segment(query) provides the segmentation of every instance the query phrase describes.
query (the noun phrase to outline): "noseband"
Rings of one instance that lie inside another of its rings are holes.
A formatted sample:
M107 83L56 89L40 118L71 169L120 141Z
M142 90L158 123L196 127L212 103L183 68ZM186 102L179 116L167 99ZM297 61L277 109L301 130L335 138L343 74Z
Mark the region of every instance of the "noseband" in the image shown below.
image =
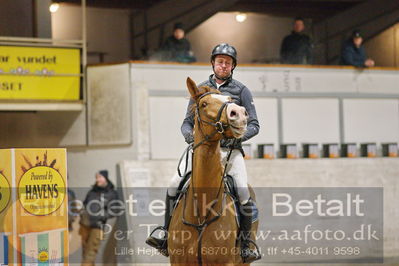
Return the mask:
M201 133L204 137L204 139L193 147L193 150L204 143L207 142L211 141L212 137L213 137L218 133L223 134L224 136L225 129L226 129L230 126L227 124L223 124L220 120L223 112L227 107L227 105L233 103L230 101L228 102L224 102L220 108L219 107L218 113L216 119L213 119L209 117L206 118L213 120L211 121L207 121L201 118L198 102L196 104L196 111L197 119L199 123L199 129ZM216 129L213 133L209 135L205 135L202 130L201 125L202 121L203 122L212 126ZM206 93L205 93L199 97L198 101L202 98L208 95L213 94L218 94L214 92L208 92Z

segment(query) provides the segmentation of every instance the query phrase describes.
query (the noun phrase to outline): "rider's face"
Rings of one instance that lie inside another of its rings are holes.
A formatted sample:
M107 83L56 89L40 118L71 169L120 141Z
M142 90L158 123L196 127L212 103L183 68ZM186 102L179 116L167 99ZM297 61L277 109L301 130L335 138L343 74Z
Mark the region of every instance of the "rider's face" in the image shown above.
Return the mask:
M218 55L215 57L214 64L214 71L217 76L221 78L224 78L229 77L233 68L233 60L230 56L222 55Z

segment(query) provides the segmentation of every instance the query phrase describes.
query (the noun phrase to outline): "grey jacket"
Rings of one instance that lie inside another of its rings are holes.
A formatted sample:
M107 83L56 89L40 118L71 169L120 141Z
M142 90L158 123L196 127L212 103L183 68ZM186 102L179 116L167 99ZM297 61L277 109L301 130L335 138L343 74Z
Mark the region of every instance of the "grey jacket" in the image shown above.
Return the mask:
M242 142L247 140L258 134L260 128L252 95L249 89L244 85L238 81L234 79L230 78L224 84L219 87L219 91L224 95L230 96L236 104L245 107L249 117L247 123L247 130L243 138L235 143L234 148L242 150L241 143ZM190 99L187 109L185 118L181 127L181 131L187 143L193 142L193 136L192 138L194 123L194 114L191 110L190 106L195 103L193 99ZM210 75L209 79L199 84L198 86L208 86L215 89L217 88L215 80L213 79L213 75ZM225 139L221 141L221 147L229 147L230 142Z

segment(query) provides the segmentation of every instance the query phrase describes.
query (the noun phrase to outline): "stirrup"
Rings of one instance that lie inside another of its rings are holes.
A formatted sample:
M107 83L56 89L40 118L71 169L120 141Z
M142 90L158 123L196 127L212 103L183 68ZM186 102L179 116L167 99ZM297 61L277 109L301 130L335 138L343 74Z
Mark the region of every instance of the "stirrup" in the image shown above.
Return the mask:
M155 228L151 231L151 232L149 236L150 237L152 237L152 234L157 231L160 230L165 232L165 238L167 238L168 234L168 230L163 226L159 226Z
M163 255L167 257L169 256L167 248L167 239L168 233L167 229L163 226L158 226L153 230L147 238L145 242L152 247L156 249ZM163 239L160 239L153 236L152 236L154 233L155 232L159 230L164 231L165 233L165 235ZM163 241L163 244L161 245L157 245L153 242L157 242L159 241ZM153 239L153 241L150 240Z
M248 260L247 261L248 257L244 258L242 252L241 254L241 258L242 256L243 263L252 263L254 261L261 259L262 256L261 256L259 247L258 246L252 239L248 238L248 239L242 241L246 241L250 244L252 243L255 247L255 249L254 254L256 251L256 257L252 259ZM250 247L250 245L248 245L248 249L253 250ZM243 251L242 249L241 252Z

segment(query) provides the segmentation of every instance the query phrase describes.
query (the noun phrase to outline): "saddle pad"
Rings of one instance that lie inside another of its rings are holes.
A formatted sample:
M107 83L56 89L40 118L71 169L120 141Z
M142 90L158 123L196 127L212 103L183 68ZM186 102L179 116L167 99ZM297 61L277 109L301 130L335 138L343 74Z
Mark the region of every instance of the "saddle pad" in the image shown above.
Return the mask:
M225 179L225 186L227 195L231 197L235 204L234 205L237 224L239 228L240 222L239 204L237 191L234 180L231 176L227 175ZM174 206L173 205L173 209L177 206L183 195L184 195L188 188L190 183L191 176L191 172L188 172L183 178L178 187L177 194L177 199ZM258 220L259 216L259 212L255 201L253 201L254 203L252 207L252 223L254 223Z

